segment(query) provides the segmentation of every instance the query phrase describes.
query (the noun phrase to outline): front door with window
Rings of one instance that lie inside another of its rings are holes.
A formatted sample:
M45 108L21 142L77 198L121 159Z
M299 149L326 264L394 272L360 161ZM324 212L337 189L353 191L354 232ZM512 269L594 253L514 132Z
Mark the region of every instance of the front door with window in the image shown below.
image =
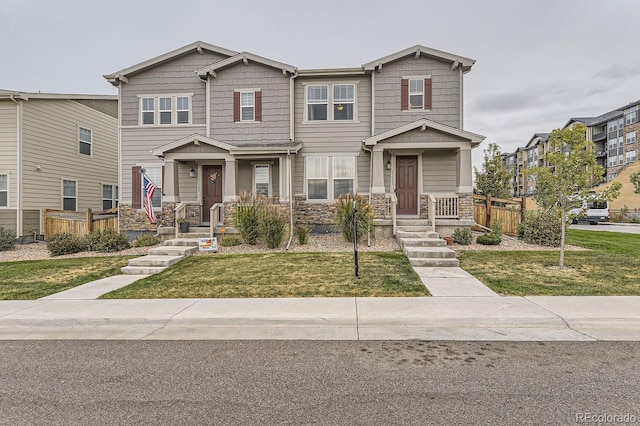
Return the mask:
M397 201L397 207L396 212L400 215L418 215L418 193L417 189L418 183L418 160L416 156L396 156L396 179Z
M203 182L202 186L203 190L203 223L210 223L210 209L213 204L218 203L222 203L223 199L222 172L222 165L206 165L202 167L203 175Z

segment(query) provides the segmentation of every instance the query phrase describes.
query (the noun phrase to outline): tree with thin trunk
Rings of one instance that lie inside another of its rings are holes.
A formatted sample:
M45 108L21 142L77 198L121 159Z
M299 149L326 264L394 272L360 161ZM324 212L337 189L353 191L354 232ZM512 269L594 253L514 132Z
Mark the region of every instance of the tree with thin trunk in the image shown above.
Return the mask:
M484 160L481 171L474 167L475 177L475 184L478 194L487 196L488 195L498 198L510 198L512 195L512 190L511 183L514 175L504 163L499 146L492 142L484 151Z
M592 199L611 200L618 196L621 184L614 184L607 190L598 194L590 193L590 189L599 183L603 174L603 167L597 164L593 143L585 139L585 125L576 122L573 126L567 128L554 130L549 137L549 150L544 155L546 167L536 167L525 171L527 175L535 176L535 186L532 198L543 208L549 210L555 210L561 217L561 225L560 268L564 268L564 258L566 230L566 225L569 219L569 210L581 204L582 200Z

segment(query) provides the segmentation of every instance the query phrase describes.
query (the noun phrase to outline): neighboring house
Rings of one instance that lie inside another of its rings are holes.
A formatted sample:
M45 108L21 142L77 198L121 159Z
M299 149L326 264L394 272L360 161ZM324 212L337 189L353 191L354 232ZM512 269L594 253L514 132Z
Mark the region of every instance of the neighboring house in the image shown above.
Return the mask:
M297 222L318 225L332 224L334 204L340 194L357 192L369 197L379 224L387 224L394 206L399 217L427 217L429 195L436 197L437 226L469 225L473 222L471 149L479 145L485 137L463 130L463 75L471 70L474 60L417 45L355 68L305 70L246 52L239 53L199 41L104 77L119 89L121 154L120 173L120 229L133 232L158 229L145 216L142 199L141 168L160 188L153 200L159 226L174 227L174 210L188 206L188 216L197 223L208 224L211 205L224 204L224 221L230 224L238 197L243 192L263 194L284 204L291 203Z
M43 234L43 208L80 211L90 208L97 211L117 206L118 195L117 180L118 147L117 116L118 105L117 96L30 93L0 90L0 226L14 230L21 241L31 240Z

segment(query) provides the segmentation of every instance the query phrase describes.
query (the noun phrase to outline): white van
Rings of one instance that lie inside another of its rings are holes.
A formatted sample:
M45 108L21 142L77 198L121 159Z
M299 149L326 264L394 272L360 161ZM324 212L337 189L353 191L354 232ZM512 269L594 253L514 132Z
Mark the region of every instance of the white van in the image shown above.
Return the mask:
M600 222L604 222L609 221L610 216L609 213L609 206L607 200L593 200L589 201L583 201L582 207L573 209L568 212L573 217L571 222L575 224L581 221L589 222L592 225L596 225Z

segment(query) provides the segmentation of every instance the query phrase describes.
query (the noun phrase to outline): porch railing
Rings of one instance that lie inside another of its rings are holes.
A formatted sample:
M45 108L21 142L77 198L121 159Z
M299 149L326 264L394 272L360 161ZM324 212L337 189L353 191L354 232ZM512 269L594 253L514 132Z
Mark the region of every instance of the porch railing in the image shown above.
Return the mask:
M459 218L459 198L457 194L448 194L446 195L434 195L435 201L435 217L444 219L449 218ZM429 209L431 212L431 205Z
M224 205L221 203L214 203L210 208L210 238L213 238L215 230L220 223L224 223Z

